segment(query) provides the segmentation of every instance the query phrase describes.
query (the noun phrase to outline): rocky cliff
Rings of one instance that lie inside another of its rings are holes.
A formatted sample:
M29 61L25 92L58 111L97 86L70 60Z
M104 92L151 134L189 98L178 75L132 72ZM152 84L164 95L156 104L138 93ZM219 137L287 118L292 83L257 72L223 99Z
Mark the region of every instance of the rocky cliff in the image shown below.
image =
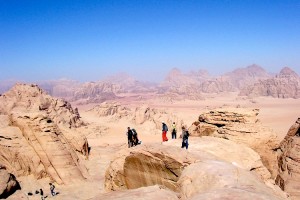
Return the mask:
M0 115L1 121L0 126L1 130L0 135L0 163L9 171L18 176L33 174L36 178L49 177L60 184L67 183L79 180L84 180L87 175L86 168L81 164L80 157L76 152L87 155L88 145L86 138L76 131L76 127L82 126L83 124L78 113L68 102L59 99L53 98L47 94L36 85L17 84L12 89L0 96Z
M283 140L280 145L280 154L278 160L279 173L276 179L276 183L285 191L289 193L294 199L300 199L300 142L300 117L290 128L287 134Z

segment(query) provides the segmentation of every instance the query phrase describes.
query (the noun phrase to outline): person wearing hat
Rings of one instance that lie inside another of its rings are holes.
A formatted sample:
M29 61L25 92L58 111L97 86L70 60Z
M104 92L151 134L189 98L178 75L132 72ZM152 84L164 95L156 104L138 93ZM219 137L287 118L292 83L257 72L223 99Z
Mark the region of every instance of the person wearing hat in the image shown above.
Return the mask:
M168 139L166 135L168 130L168 128L166 124L165 125L164 121L162 121L162 140L163 142L168 141Z

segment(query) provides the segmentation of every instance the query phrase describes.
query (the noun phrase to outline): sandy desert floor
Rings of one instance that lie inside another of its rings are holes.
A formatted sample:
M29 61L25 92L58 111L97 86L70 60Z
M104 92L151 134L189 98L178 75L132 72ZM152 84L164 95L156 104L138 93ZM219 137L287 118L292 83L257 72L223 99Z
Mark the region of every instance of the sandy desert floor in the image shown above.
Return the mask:
M116 151L127 147L126 129L128 126L136 128L143 143L142 145L148 143L161 143L161 134L160 130L153 132L148 132L141 126L136 126L126 119L122 119L117 121L107 117L98 117L86 111L95 105L79 105L73 104L74 107L78 107L80 113L83 121L87 122L89 125L82 128L81 130L87 137L91 150L89 159L84 161L88 169L90 176L89 181L82 183L75 183L71 185L57 185L55 189L61 193L55 197L51 197L47 178L35 182L32 177L22 177L20 180L23 190L17 192L20 198L25 199L40 199L40 195L27 196L27 191L34 192L36 189L43 188L48 199L89 199L99 194L104 192L104 177L105 171L113 157ZM276 99L267 97L263 97L252 99L237 96L235 93L216 96L210 95L205 97L205 100L197 101L186 100L169 102L152 99L136 100L128 98L123 98L118 101L121 105L125 105L129 107L136 107L144 104L154 108L158 108L166 110L175 114L181 118L186 126L190 126L198 118L199 114L210 109L227 106L230 107L236 107L259 108L260 110L258 117L263 124L271 128L277 133L280 138L284 137L290 127L295 121L299 117L300 99ZM12 195L9 199L15 199L16 195ZM170 132L168 136L170 140Z

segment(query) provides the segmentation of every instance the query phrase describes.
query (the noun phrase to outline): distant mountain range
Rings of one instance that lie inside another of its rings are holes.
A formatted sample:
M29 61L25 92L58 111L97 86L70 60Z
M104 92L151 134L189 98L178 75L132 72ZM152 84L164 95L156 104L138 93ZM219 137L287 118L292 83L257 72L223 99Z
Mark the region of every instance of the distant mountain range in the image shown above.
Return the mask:
M263 68L257 65L251 65L244 68L239 68L219 76L211 76L206 70L192 71L185 74L176 68L172 69L161 83L152 83L140 81L125 73L116 74L99 81L82 83L78 81L65 79L39 81L35 82L52 96L64 98L71 101L80 101L83 103L97 103L122 97L125 94L144 94L148 93L155 94L162 97L166 96L172 98L197 99L203 98L201 94L208 93L239 92L239 95L252 97L263 96L270 96L280 98L300 98L300 79L298 74L288 67L283 68L277 75L270 74ZM0 81L0 94L11 88L17 81L13 79L8 81Z

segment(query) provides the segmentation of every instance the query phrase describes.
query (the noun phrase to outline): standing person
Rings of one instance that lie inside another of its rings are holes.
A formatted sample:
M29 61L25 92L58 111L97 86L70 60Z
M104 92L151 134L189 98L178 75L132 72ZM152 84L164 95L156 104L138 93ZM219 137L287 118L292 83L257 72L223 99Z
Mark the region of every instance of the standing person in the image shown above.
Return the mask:
M129 126L128 129L128 130L126 134L128 138L128 148L132 147L133 145L133 133L131 129L130 128Z
M168 130L168 128L166 124L165 125L164 121L162 121L162 140L163 142L168 141L168 139L166 135Z
M56 194L54 190L55 188L54 184L50 183L49 182L50 187L50 191L52 196L55 196Z
M175 122L173 122L172 127L172 139L176 139L177 135L176 126Z
M44 200L44 194L42 189L40 189L41 200Z
M182 147L180 148L184 148L184 146L187 150L188 148L188 144L189 146L188 142L189 134L188 130L185 129L185 127L182 127Z

